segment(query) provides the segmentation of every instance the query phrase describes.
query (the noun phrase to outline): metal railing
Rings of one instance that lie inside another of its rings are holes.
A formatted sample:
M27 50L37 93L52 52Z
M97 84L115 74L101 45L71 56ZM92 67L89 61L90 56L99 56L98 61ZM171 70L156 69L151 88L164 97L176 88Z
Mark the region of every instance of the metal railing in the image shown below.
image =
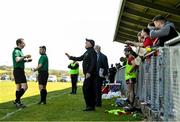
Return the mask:
M160 114L158 116L163 115L163 120L167 121L168 120L176 120L180 121L180 46L173 46L168 47L168 45L173 45L174 43L177 44L180 40L180 36L166 43L166 47L162 47L150 54L152 56L147 58L146 59L140 66L139 66L137 82L135 91L138 99L150 105L151 110L155 111ZM126 94L127 92L127 87L124 76L125 76L125 69L124 67L119 69L118 73L120 73L118 76L120 77L121 83L122 83L121 88Z

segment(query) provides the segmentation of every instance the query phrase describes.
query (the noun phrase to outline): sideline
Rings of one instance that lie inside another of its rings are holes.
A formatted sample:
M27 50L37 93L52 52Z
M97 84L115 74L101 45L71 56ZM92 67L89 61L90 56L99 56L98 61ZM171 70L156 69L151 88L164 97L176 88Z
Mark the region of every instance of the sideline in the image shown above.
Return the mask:
M8 113L0 119L1 122L3 120L18 112L22 110L23 109L25 108L20 108L12 112ZM67 94L70 93L66 91L66 92L61 93L63 94L58 94L57 96L57 94L53 96L46 98L49 100L50 100L61 95ZM36 104L38 103L31 103L25 106L27 106L28 107Z

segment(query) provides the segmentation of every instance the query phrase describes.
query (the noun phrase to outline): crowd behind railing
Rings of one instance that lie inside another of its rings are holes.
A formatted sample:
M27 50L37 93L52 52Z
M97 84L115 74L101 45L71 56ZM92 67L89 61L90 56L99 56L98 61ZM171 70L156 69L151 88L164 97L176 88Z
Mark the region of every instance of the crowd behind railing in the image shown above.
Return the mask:
M150 107L151 110L155 112L164 120L180 120L180 104L179 106L180 100L180 52L180 48L177 44L177 46L171 46L161 47L157 49L159 53L157 56L154 52L147 55L148 57L150 54L150 62L148 59L148 63L146 60L140 64L140 65L137 71L138 72L137 83L135 87L136 100L137 98L139 102L140 102ZM125 67L122 67L118 69L116 76L116 80L119 80L121 83L121 90L126 96L128 91L125 79ZM180 36L176 38L175 37L174 42L179 42L180 44Z
M134 103L136 97L141 103L142 103L150 107L152 111L156 112L160 116L165 120L180 120L178 115L180 112L178 105L178 102L180 102L179 96L179 92L180 82L177 81L180 79L180 73L178 68L180 64L180 51L177 45L178 45L180 41L180 37L173 23L169 22L166 18L160 15L156 15L153 19L148 25L147 28L142 29L137 35L137 41L128 41L130 40L124 41L127 45L124 50L125 57L122 57L121 60L124 66L118 69L116 75L116 81L121 81L121 90L122 94L125 94L131 110L136 107ZM136 46L136 51L133 50L131 46Z

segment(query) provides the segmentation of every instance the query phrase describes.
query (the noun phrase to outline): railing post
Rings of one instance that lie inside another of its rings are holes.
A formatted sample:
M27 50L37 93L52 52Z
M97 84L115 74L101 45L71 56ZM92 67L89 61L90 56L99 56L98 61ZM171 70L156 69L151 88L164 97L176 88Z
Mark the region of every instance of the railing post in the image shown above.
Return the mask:
M164 56L164 68L165 72L164 85L164 121L168 121L169 111L169 95L170 89L169 91L170 87L170 75L169 77L170 71L170 60L169 56L170 58L169 52L169 48L163 48Z

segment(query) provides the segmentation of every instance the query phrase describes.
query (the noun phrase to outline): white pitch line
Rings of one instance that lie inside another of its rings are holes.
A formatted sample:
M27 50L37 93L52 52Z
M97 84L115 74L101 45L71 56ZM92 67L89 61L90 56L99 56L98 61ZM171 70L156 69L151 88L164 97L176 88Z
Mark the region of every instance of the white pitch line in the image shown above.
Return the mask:
M18 110L8 113L0 119L1 120L3 120L18 112L22 110L24 108L19 108ZM53 96L46 98L49 100L56 97L60 95L63 95L69 92L64 92L64 93ZM36 104L38 103L36 103L31 103L26 106L28 107L32 105Z

